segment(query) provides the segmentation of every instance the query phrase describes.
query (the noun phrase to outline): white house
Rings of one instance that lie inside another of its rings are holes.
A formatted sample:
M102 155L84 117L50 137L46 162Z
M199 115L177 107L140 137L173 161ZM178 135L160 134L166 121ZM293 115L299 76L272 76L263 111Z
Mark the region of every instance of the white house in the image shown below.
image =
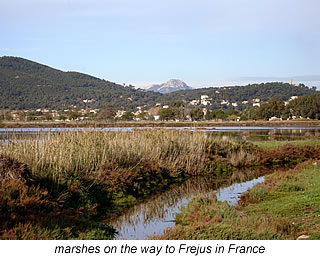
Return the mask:
M200 102L200 100L193 100L189 103L192 105L198 105Z
M212 99L208 97L210 96L206 95L202 95L200 96L201 102L201 104L206 106L209 105Z
M289 100L290 101L294 100L298 98L298 96L291 96Z

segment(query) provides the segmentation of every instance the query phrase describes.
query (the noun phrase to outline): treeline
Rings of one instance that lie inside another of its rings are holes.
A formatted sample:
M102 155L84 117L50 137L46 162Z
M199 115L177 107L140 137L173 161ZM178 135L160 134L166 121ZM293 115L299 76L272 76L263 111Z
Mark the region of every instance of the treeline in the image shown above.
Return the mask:
M290 102L284 101L278 98L273 98L263 104L259 107L257 106L245 109L244 111L240 112L236 110L230 110L214 109L214 110L198 108L191 109L183 106L182 102L173 102L168 108L162 109L159 112L160 120L182 120L189 119L193 121L210 120L214 120L218 119L225 120L275 120L300 119L298 118L313 119L320 120L320 94L312 94L314 95L298 97Z
M286 120L286 119L307 118L320 120L320 94L314 94L314 95L298 97L298 98L293 100L288 103L283 102L281 99L277 98L270 99L268 102L263 104L259 107L253 107L244 111L241 115L241 120L260 120L258 119L268 120L273 117Z

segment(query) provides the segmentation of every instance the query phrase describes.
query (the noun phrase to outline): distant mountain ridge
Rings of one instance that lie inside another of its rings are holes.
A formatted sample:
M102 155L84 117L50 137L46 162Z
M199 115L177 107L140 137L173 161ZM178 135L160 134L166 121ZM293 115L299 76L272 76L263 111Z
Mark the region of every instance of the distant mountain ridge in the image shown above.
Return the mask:
M171 79L165 83L158 85L153 85L145 90L149 91L160 92L160 93L165 94L177 91L185 90L189 90L192 89L192 88L182 81L177 79Z

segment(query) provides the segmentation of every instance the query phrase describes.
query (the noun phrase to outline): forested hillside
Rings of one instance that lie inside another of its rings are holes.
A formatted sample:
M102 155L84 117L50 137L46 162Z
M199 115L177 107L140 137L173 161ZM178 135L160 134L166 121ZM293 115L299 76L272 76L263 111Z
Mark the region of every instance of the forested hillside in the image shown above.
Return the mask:
M74 72L65 72L48 67L25 59L13 57L0 57L0 109L30 109L43 108L58 109L72 106L82 107L86 105L82 100L94 100L89 105L94 108L113 107L117 109L134 109L138 106L153 102L161 93L147 92L141 90L137 90L132 87L126 87L107 81L96 78L85 74Z
M210 109L225 108L229 107L225 104L221 104L222 101L227 101L231 104L233 103L237 103L237 110L243 110L247 105L241 102L246 101L252 102L253 99L260 99L260 102L265 102L272 98L278 98L284 101L289 99L293 96L300 96L311 95L317 92L315 88L309 88L303 84L295 85L290 85L289 83L275 82L270 83L252 84L251 85L241 86L226 87L220 88L216 87L197 89L191 90L179 91L162 96L158 99L164 103L168 103L173 102L179 100L184 100L189 101L199 99L201 95L208 95L212 100L209 106Z
M12 57L0 57L0 109L16 109L14 110L43 108L52 109L64 109L74 105L81 109L88 105L92 108L102 108L111 107L118 109L133 111L139 106L145 106L146 109L155 106L157 102L167 106L173 102L181 102L188 107L191 100L199 100L201 95L208 95L210 101L205 107L212 109L230 109L243 110L247 107L252 106L253 99L260 99L260 102L265 102L272 98L278 98L282 100L287 100L292 96L302 96L316 94L316 89L307 87L302 84L292 86L288 83L277 82L269 83L255 84L244 86L225 87L221 88L216 87L186 90L165 94L137 89L132 86L124 86L104 80L88 75L76 72L65 72L31 61L22 58ZM237 103L237 106L232 106L232 103Z

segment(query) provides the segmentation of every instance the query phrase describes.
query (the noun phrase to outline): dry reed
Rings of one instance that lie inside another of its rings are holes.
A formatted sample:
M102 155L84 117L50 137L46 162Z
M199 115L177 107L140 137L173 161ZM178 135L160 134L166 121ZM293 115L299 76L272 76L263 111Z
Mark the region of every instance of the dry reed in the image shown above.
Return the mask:
M199 132L189 133L191 132L168 130L150 130L127 132L106 132L94 130L90 131L68 131L63 133L42 135L32 140L26 138L10 144L0 146L0 153L8 155L20 161L29 165L34 173L44 172L50 172L56 180L65 174L71 174L82 177L89 177L107 167L114 169L123 168L133 169L136 167L143 167L146 163L150 166L158 168L164 168L170 171L175 171L182 169L189 174L195 175L208 168L208 155L224 149L233 152L236 146L242 151L241 146L238 141L224 140L205 133ZM210 147L215 147L216 151L210 151ZM228 151L224 151L227 155Z

